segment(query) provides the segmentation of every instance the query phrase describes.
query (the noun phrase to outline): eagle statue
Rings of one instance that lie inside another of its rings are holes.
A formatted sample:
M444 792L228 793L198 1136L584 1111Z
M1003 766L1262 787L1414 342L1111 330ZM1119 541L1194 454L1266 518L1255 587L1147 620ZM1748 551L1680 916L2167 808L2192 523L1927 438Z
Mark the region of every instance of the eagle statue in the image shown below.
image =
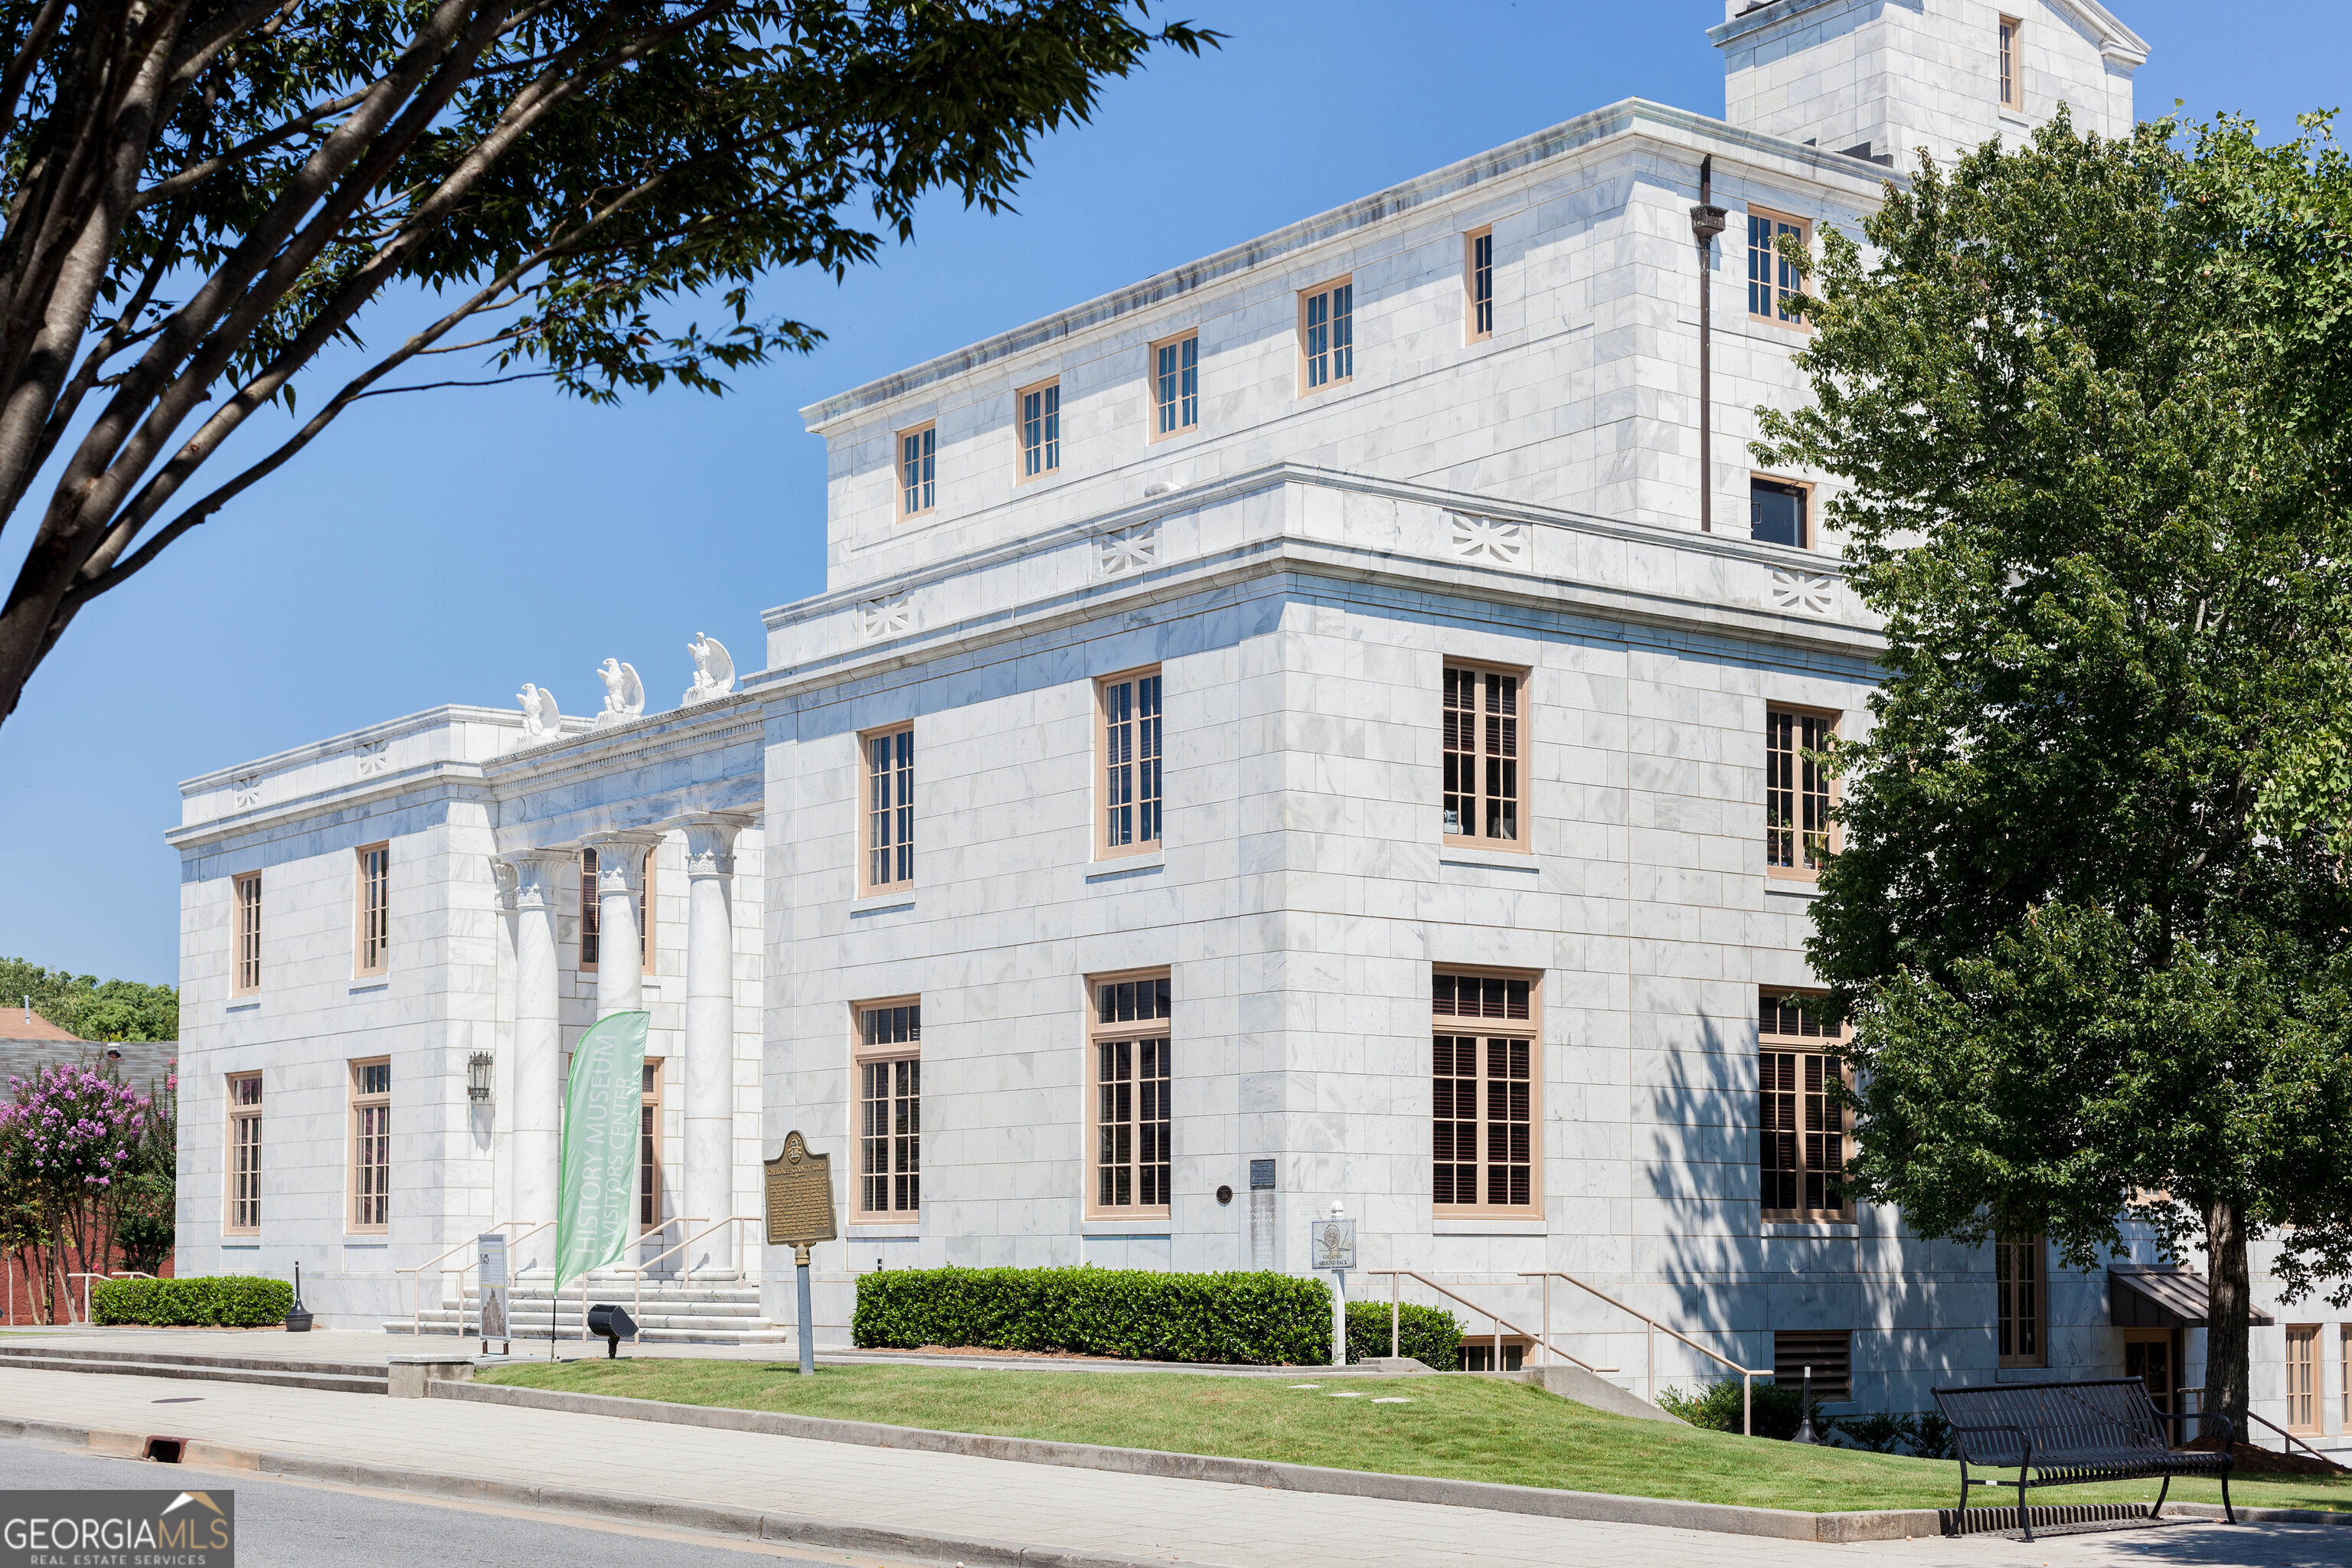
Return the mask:
M606 689L605 703L594 721L594 727L601 729L628 721L641 716L645 706L645 693L642 682L633 666L608 657L597 671Z
M560 732L561 716L557 702L551 692L527 682L517 697L523 714L526 735L532 741L552 738Z
M698 631L688 648L698 667L691 685L681 700L681 706L690 706L725 696L733 690L736 677L731 657L721 643Z

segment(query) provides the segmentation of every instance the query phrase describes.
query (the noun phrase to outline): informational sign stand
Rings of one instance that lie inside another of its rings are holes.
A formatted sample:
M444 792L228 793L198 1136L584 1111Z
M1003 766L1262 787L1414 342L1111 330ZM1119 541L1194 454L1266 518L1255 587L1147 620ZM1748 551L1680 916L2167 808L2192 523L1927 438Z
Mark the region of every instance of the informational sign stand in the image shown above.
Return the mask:
M1344 1215L1343 1204L1334 1201L1328 1218L1314 1222L1310 1226L1310 1258L1313 1269L1331 1271L1335 1277L1333 1331L1331 1363L1334 1367L1347 1364L1347 1334L1345 1282L1346 1273L1357 1266L1356 1221Z
M797 1292L799 1373L805 1377L814 1373L810 1246L836 1238L829 1154L810 1153L801 1134L796 1129L789 1133L779 1157L764 1162L766 1239L771 1247L789 1246L794 1248Z
M511 1354L509 1311L510 1286L507 1238L502 1233L491 1232L478 1236L478 1328L483 1354L488 1354L490 1340L501 1341L501 1354Z

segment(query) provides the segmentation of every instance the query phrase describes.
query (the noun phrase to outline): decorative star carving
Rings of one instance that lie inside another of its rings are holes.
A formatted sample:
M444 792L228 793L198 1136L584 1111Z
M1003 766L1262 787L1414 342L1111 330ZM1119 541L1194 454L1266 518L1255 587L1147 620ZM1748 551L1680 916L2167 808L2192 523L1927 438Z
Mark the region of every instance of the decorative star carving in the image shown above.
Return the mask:
M1824 617L1835 615L1838 602L1838 579L1831 574L1806 573L1776 568L1770 572L1766 593L1766 603L1774 609Z
M249 807L257 804L260 787L261 776L257 772L232 778L232 791L236 805L240 808Z
M361 743L356 749L356 771L359 777L365 777L383 773L388 764L388 740L380 740L376 742Z
M1103 535L1098 542L1100 569L1105 575L1113 576L1146 569L1156 563L1159 530L1156 522L1149 522Z
M911 626L911 611L908 595L902 593L862 601L857 607L857 630L862 641L876 641L905 634Z
M1528 529L1524 523L1453 513L1453 548L1458 558L1472 561L1488 560L1515 568L1525 564Z

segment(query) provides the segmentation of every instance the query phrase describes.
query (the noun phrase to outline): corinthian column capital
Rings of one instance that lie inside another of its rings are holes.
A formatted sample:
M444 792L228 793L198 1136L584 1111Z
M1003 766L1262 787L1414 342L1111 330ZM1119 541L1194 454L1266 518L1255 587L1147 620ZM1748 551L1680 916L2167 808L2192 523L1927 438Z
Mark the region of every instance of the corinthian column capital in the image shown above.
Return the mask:
M735 871L734 847L738 835L754 819L751 813L716 812L700 814L684 819L681 825L687 836L686 864L689 878L731 877Z
M571 852L551 849L531 849L493 856L494 873L499 878L502 909L519 911L551 910L558 907L557 900L576 872L577 859Z
M643 892L646 858L661 841L663 835L655 830L627 829L588 836L582 841L585 847L594 849L597 855L597 891L600 898L624 893L634 896Z

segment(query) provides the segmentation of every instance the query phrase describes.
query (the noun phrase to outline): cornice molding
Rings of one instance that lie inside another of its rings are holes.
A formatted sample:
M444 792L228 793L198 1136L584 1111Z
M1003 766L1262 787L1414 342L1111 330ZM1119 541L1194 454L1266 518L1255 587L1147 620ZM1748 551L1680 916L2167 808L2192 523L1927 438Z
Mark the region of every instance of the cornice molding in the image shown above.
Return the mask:
M184 853L246 835L262 833L299 821L307 831L321 813L373 805L397 796L416 793L418 805L434 800L469 800L488 804L493 798L479 763L443 760L395 773L375 775L362 783L317 791L194 824L183 825L164 830L165 843Z

